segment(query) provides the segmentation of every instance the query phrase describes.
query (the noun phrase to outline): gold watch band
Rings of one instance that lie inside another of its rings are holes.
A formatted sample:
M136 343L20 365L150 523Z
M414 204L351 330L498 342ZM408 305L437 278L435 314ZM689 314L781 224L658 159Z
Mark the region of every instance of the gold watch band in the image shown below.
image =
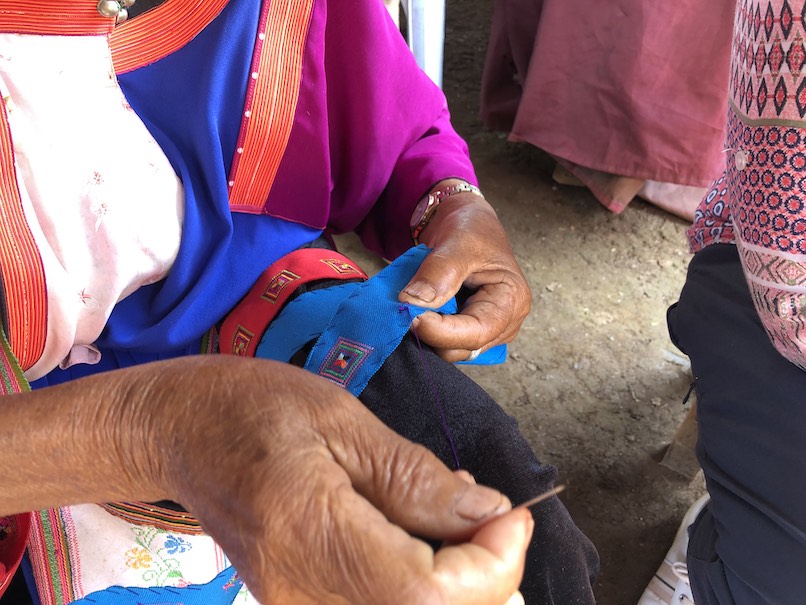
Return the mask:
M432 190L422 198L415 208L415 215L420 215L416 223L414 222L415 216L412 217L411 235L415 245L419 244L418 238L422 232L427 226L433 217L441 201L457 194L468 192L483 197L481 190L477 187L469 183L459 183L436 188Z

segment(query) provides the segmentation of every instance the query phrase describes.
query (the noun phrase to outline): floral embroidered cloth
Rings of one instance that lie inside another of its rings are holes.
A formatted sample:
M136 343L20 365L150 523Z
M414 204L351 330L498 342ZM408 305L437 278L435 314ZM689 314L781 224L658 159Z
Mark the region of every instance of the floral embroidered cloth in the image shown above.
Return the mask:
M228 605L232 603L256 604L219 547L208 536L181 534L169 529L135 525L117 517L97 505L88 504L39 512L34 518L29 553L42 605L59 605L67 603L125 605L145 604Z

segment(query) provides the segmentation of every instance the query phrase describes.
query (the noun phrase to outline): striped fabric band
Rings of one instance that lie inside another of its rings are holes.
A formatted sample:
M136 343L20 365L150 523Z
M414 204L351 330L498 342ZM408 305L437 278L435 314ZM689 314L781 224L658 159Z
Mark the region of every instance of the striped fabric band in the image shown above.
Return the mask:
M31 529L31 539L29 545L29 553L35 577L37 577L37 590L41 601L45 603L60 604L70 603L75 600L75 589L73 585L74 569L77 563L73 558L70 546L73 539L67 529L69 524L65 518L71 516L69 507L39 511L34 517Z
M295 115L302 75L302 67L309 23L313 7L313 0L288 0L284 2L264 2L252 66L252 78L247 93L247 99L241 130L229 179L231 209L238 212L261 213L267 199L290 137Z
M13 353L4 331L0 328L0 395L25 392L30 391L30 387Z
M114 27L115 18L101 17L97 9L97 2L82 0L55 1L47 5L40 0L3 0L0 4L0 31L11 33L62 35L101 35L110 33Z
M7 306L8 318L7 334L9 342L22 369L27 370L39 359L44 349L47 330L47 297L44 268L34 237L27 223L18 186L11 135L5 99L0 104L0 272L5 290L5 301L15 301Z
M211 22L215 19L227 4L229 0L165 0L165 2L135 19L125 22L113 30L110 40L110 44L115 70L119 75L153 63L177 51L188 43Z

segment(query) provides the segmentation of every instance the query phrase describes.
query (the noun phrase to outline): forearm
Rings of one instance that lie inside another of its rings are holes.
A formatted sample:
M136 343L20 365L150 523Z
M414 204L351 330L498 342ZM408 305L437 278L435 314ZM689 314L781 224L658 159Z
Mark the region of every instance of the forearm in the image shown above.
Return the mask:
M0 481L0 514L8 514L74 503L128 500L156 500L170 496L157 486L158 469L151 463L156 445L150 441L148 412L141 403L148 390L148 382L143 371L126 371L101 375L60 386L22 394L4 396L0 402L0 441L3 445L5 470Z

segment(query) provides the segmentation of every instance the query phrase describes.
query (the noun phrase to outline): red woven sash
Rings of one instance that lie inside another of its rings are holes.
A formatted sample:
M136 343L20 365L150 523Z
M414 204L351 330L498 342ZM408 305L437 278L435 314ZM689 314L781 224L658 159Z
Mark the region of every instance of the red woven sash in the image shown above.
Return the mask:
M242 356L253 356L263 334L270 323L276 316L294 291L302 285L316 280L327 279L349 279L360 278L367 279L367 275L358 266L341 254L331 250L315 248L306 248L293 251L272 264L260 277L245 298L232 310L223 323L220 332L220 343L221 353Z

